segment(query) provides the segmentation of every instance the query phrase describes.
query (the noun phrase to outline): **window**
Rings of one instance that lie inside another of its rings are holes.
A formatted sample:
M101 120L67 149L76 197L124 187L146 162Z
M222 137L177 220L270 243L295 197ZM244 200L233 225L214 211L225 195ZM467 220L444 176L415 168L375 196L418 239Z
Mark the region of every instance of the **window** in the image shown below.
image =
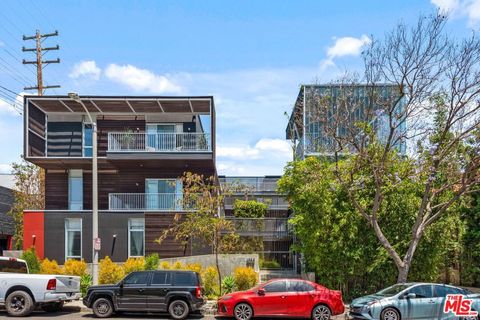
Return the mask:
M432 289L431 285L420 285L415 287L414 287L409 290L408 289L408 294L411 293L412 293L416 294L416 298L431 298L432 296Z
M146 285L149 273L147 272L136 272L131 274L123 281L124 285Z
M196 278L196 274L192 272L176 272L175 275L175 286L197 286L198 282Z
M170 285L171 283L171 273L167 272L154 272L153 277L151 284L154 285Z
M435 285L434 288L434 297L445 297L449 294L462 294L462 293L459 289L451 287L439 285Z
M65 259L82 259L82 219L74 218L76 219L65 219Z
M86 157L92 157L93 153L93 129L92 124L84 124L83 129L83 156Z
M264 288L265 292L286 292L286 281L277 281L267 284Z
M308 283L303 281L299 281L291 280L289 284L289 290L287 291L294 292L304 292L313 291L315 290L313 286L312 285Z
M180 179L146 179L145 182L146 188L146 208L154 210L169 210L180 209L181 205L181 201L183 189L182 183Z
M28 273L28 271L26 263L24 262L19 261L15 259L10 259L6 258L9 260L0 260L0 272L11 273Z
M144 219L140 218L136 218L134 219L129 219L129 226L128 224L129 232L129 239L128 237L129 245L128 243L129 249L129 257L135 257L144 256L144 236L145 230Z
M83 210L83 173L81 169L70 169L69 172L68 197L69 195L69 210Z

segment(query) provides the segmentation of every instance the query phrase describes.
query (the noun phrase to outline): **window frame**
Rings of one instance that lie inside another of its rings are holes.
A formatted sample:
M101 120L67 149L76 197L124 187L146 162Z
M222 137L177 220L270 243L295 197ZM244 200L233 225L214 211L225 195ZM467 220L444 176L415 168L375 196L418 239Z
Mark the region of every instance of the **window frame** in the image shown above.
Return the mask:
M68 172L68 210L73 211L79 211L83 210L84 200L84 190L83 169L69 169ZM72 200L72 192L73 194L72 185L72 184L75 178L75 181L80 180L80 184L81 200L75 201ZM78 208L74 206L79 204ZM79 177L75 175L79 173Z
M65 248L65 262L69 259L76 259L74 260L80 259L80 261L83 257L83 219L81 218L66 218L64 221L64 226ZM68 236L69 232L80 232L80 256L74 256L68 255ZM71 220L77 220L80 222L80 226L77 230L77 228L71 228L67 226L67 222Z
M82 122L82 157L90 158L93 157L93 124L91 123ZM92 145L88 146L85 144L86 130L86 126L90 126L90 128L92 131ZM90 149L92 154L91 156L87 156L85 152L86 149Z
M129 218L128 221L128 257L137 258L146 256L145 255L145 219L143 218ZM143 232L143 255L131 255L131 232ZM132 230L132 221L134 220L142 220L143 222L143 227L142 231L135 229Z
M276 280L278 281L273 281L264 285L262 288L265 292L266 294L271 293L285 293L289 292L288 290L289 284L287 280ZM285 288L284 291L270 291L266 290L266 286L267 288L268 286L276 283L279 283L282 282L285 284Z

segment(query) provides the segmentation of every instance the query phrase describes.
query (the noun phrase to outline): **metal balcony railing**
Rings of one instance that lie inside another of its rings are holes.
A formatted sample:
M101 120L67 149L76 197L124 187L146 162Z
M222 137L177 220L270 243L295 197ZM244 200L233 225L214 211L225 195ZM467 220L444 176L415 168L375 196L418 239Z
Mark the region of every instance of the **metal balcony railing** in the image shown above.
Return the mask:
M185 211L182 199L183 199L183 193L109 193L109 210L116 211Z
M274 192L277 190L277 186L278 178L258 177L219 177L220 184L225 188L232 189L246 190L252 192Z
M232 222L235 230L239 235L244 236L251 236L264 237L266 240L272 238L281 238L288 237L292 235L292 231L288 223L288 218L245 218L227 217L226 219Z
M108 151L111 152L211 152L210 134L206 133L147 133L113 132L108 132Z

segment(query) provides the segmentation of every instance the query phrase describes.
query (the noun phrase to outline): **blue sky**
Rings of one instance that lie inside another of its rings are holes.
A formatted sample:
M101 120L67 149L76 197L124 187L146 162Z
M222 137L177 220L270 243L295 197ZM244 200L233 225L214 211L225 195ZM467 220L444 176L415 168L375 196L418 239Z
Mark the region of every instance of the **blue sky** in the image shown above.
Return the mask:
M44 33L58 30L61 36L45 41L46 45L60 44L61 50L48 53L45 58L61 57L61 64L47 66L43 74L48 84L62 84L62 89L48 90L52 94L64 94L73 90L80 94L191 95L214 95L217 109L218 170L220 174L237 175L260 175L281 174L284 166L291 158L291 149L285 138L286 117L283 112L291 110L301 83L332 80L346 69L358 69L361 64L360 54L362 46L370 41L372 36L379 38L399 21L414 22L420 13L431 13L439 7L450 11L449 33L458 37L466 36L473 29L478 29L480 18L480 0L328 1L193 1L128 1L124 0L84 1L71 1L1 0L0 5L0 85L18 93L24 93L23 86L35 85L35 72L32 66L24 66L18 61L33 58L32 53L21 53L21 47L34 45L21 40L23 34L33 34L36 28ZM22 119L12 106L0 99L0 172L9 172L10 163L18 160L22 150ZM0 88L0 98L14 103L13 96Z

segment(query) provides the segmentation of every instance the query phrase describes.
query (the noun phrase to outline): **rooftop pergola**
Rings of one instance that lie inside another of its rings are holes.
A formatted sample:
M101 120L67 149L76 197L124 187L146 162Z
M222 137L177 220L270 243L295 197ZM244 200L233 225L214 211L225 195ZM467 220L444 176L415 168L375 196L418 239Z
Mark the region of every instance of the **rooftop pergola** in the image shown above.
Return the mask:
M213 97L209 96L195 97L197 96L187 97L135 96L81 96L80 98L89 112L100 114L123 114L166 113L181 113L204 114L211 114L213 107ZM24 96L25 103L30 103L45 113L85 113L82 105L67 96Z

